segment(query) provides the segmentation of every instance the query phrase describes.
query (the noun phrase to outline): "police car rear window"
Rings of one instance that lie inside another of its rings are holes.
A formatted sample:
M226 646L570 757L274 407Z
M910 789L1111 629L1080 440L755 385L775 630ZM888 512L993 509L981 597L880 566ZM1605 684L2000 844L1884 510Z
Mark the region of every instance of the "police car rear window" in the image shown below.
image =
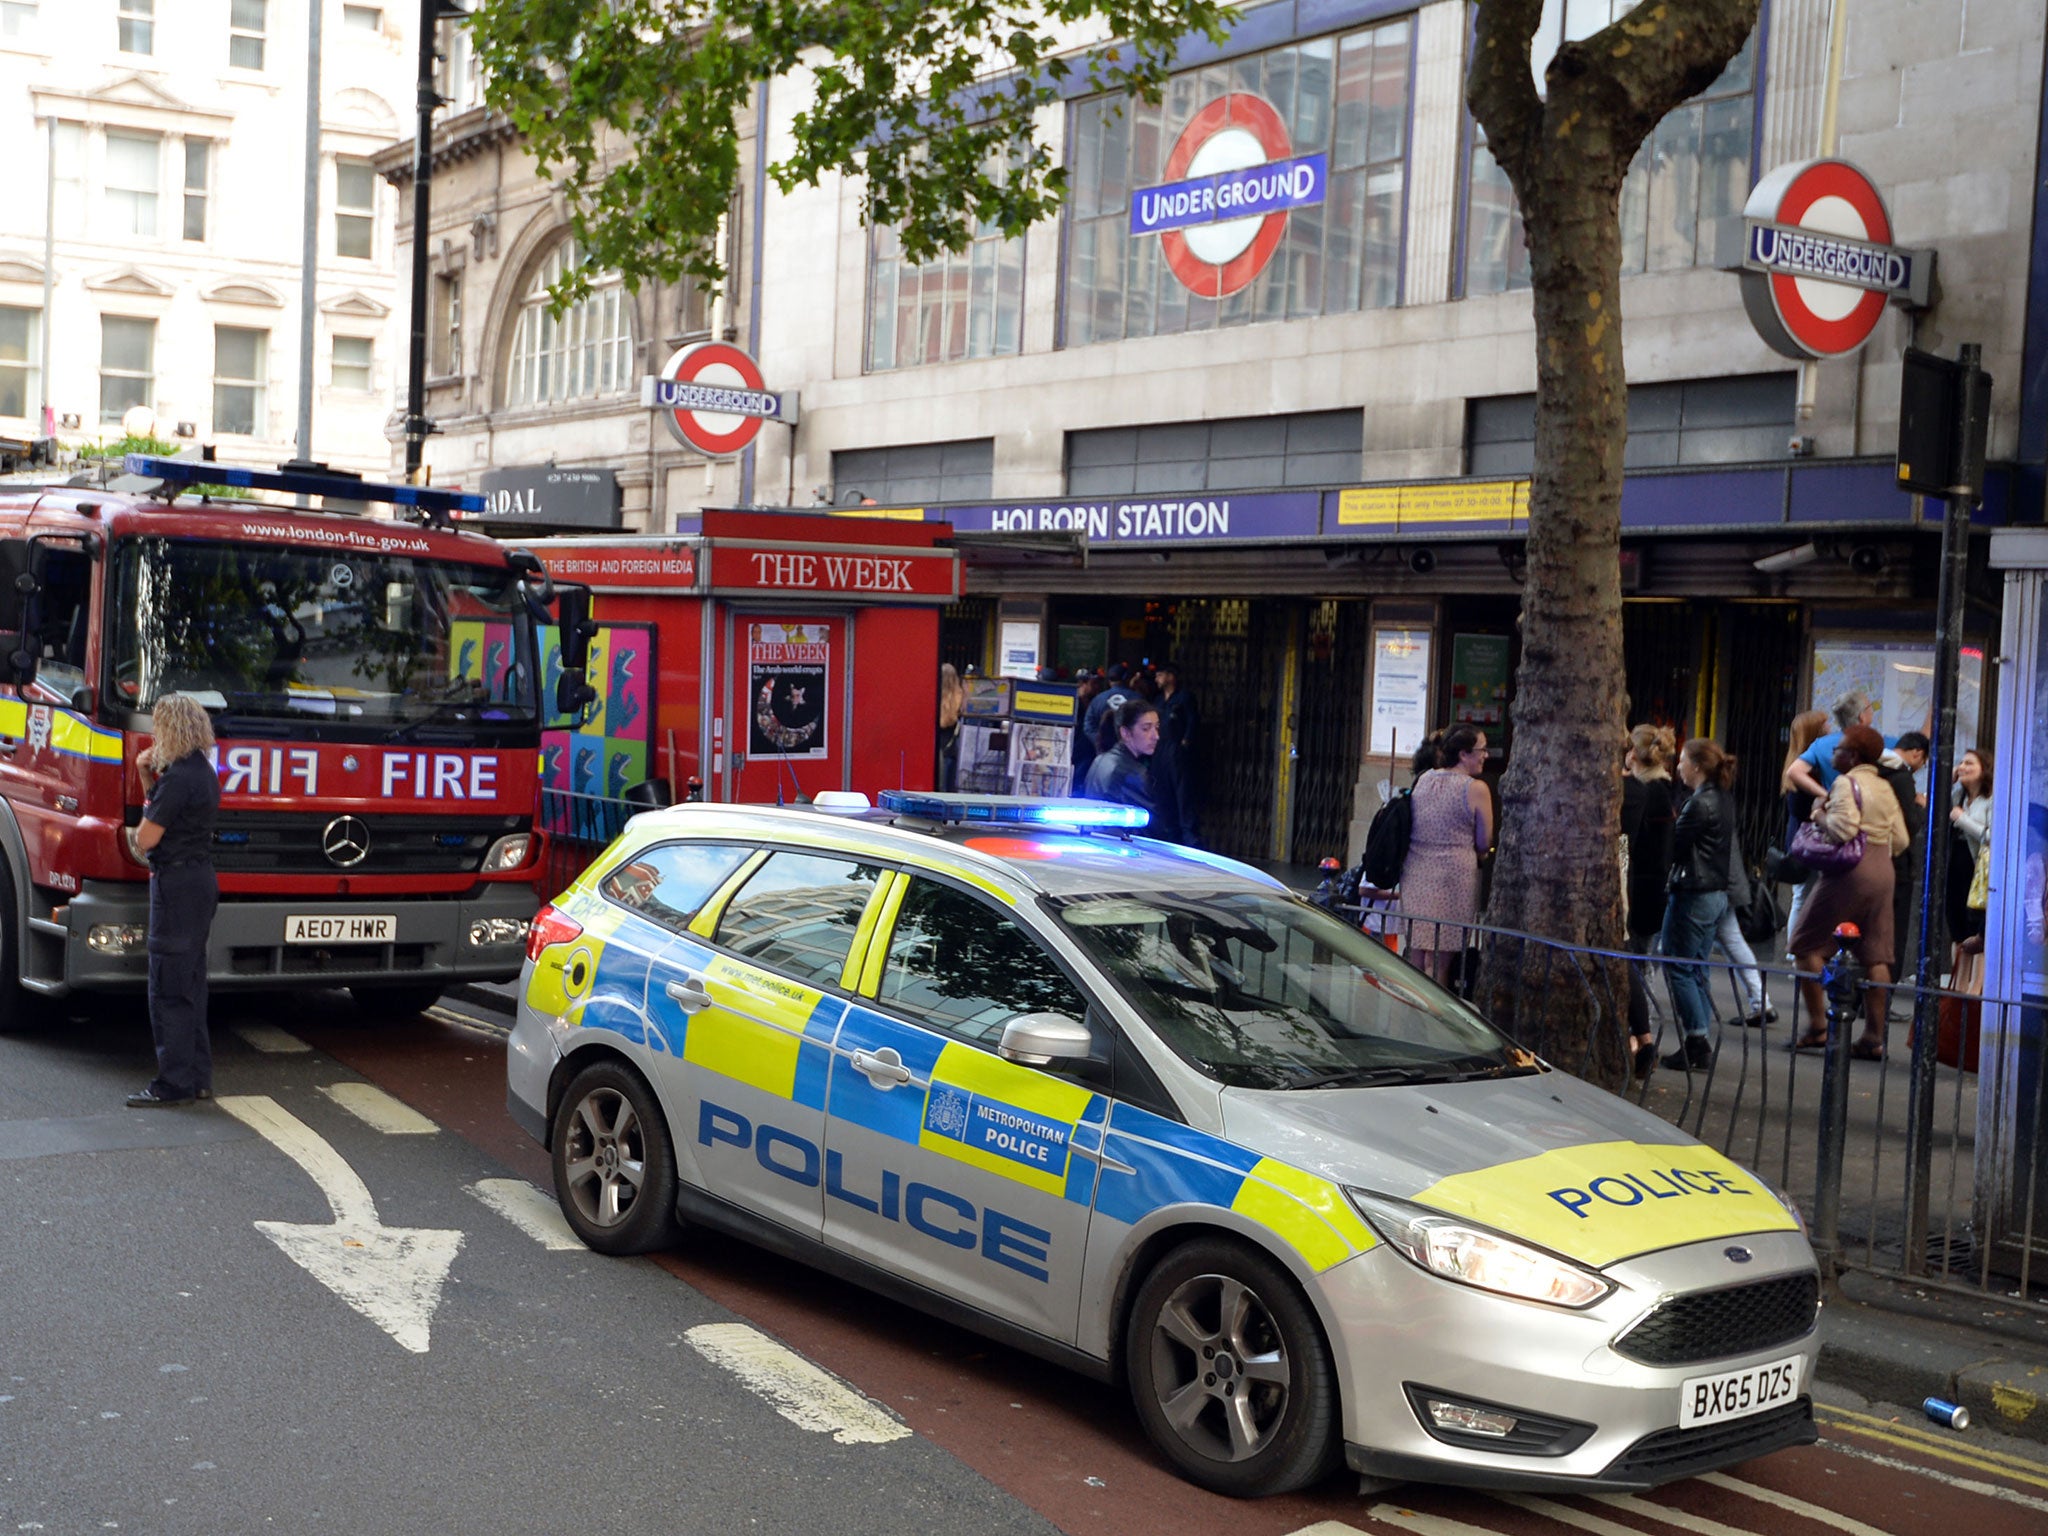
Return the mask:
M635 910L661 925L681 932L753 850L748 847L692 842L657 845L643 850L605 876L598 889L608 899Z
M1471 1010L1356 929L1291 898L1255 889L1208 894L1109 893L1050 902L1063 924L1172 1050L1225 1085L1268 1089L1410 1082L1528 1070L1527 1059Z

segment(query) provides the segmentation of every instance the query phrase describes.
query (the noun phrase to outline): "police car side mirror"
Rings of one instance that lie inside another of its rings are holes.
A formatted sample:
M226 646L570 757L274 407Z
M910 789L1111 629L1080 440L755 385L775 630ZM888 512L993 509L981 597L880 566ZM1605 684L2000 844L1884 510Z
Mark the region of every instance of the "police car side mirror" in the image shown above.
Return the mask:
M1065 1015L1050 1012L1021 1015L1006 1023L998 1047L998 1054L1005 1059L1025 1065L1044 1066L1056 1060L1087 1059L1093 1050L1093 1036L1085 1025Z

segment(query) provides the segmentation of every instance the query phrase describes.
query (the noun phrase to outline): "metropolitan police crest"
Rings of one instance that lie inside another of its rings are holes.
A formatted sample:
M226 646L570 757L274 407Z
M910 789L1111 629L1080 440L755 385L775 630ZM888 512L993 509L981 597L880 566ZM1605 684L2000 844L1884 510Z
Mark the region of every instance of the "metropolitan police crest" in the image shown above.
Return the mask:
M960 1090L935 1084L931 1090L926 1117L926 1127L939 1134L954 1139L963 1139L967 1128L969 1108L969 1095Z

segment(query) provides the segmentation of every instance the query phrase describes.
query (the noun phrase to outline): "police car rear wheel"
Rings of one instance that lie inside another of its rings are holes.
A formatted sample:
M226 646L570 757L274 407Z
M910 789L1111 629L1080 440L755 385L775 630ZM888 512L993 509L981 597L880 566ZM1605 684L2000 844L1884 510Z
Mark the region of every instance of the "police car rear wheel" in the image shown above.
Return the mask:
M570 1082L556 1120L552 1151L554 1181L563 1214L579 1238L594 1251L616 1255L639 1253L671 1244L675 1237L675 1162L665 1121L645 1081L623 1064L607 1061L586 1068Z
M1221 1238L1196 1240L1171 1252L1150 1272L1138 1291L1126 1340L1126 1373L1139 1416L1155 1443L1184 1474L1205 1487L1232 1496L1266 1496L1304 1487L1328 1474L1337 1463L1336 1396L1327 1344L1306 1300L1280 1266L1243 1243Z

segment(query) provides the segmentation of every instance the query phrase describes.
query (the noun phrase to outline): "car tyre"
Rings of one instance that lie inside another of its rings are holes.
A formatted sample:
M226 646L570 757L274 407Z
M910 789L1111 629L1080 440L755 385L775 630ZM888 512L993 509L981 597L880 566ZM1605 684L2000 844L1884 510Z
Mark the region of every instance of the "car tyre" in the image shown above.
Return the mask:
M21 984L23 935L19 922L11 864L0 856L0 1034L26 1033L46 1027L56 1015L50 1000L29 990Z
M1154 1443L1182 1474L1207 1489L1234 1497L1262 1497L1304 1488L1333 1472L1340 1454L1336 1389L1328 1344L1304 1294L1277 1262L1241 1241L1218 1237L1193 1240L1171 1251L1144 1277L1135 1297L1123 1348L1126 1377L1138 1416Z
M355 1007L364 1014L383 1017L411 1018L440 1002L444 989L431 983L393 986L368 985L350 986L349 991Z
M677 1236L675 1158L664 1116L644 1078L619 1061L603 1060L584 1069L571 1080L555 1117L551 1149L554 1184L563 1214L579 1238L594 1251L612 1255L636 1254L671 1245Z

